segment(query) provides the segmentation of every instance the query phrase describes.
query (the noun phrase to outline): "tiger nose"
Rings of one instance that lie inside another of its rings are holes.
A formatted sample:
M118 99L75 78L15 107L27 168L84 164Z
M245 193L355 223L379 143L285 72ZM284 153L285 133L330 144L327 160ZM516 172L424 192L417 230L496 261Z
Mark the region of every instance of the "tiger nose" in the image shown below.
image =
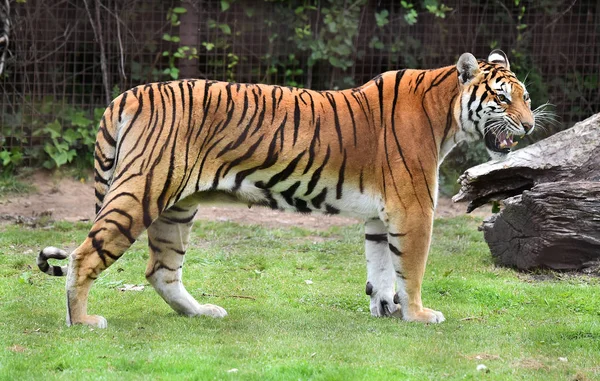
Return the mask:
M526 134L530 134L533 129L534 125L528 122L521 122L521 124L523 128L524 129Z

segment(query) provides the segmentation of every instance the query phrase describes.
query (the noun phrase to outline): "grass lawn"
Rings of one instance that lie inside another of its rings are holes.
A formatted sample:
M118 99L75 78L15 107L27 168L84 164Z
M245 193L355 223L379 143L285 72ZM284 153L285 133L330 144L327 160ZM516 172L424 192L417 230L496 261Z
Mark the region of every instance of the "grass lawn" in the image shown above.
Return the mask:
M494 266L480 232L476 231L480 221L464 217L436 221L433 245L424 281L423 298L426 306L443 311L448 321L438 325L409 324L393 318L372 318L369 313L361 226L338 227L322 232L294 229L273 229L229 223L196 222L184 272L185 286L200 302L222 305L230 315L224 319L178 317L146 282L147 239L144 235L125 255L99 278L91 291L89 313L103 315L109 321L107 330L65 326L64 278L52 278L36 270L35 257L40 248L50 245L72 249L87 235L88 224L55 223L53 228L32 230L12 225L0 226L0 379L141 379L372 380L406 379L575 380L600 379L600 279L562 274L524 274ZM125 284L147 285L143 291L118 291ZM484 364L488 370L476 371L478 364Z

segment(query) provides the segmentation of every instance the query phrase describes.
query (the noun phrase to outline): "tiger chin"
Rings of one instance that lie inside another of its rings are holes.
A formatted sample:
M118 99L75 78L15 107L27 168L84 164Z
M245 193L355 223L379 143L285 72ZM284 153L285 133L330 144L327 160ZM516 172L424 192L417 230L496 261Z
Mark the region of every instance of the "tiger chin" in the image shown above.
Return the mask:
M401 316L403 320L437 324L445 320L443 313L422 306L421 287L429 249L438 184L438 165L458 142L482 139L493 159L505 156L523 136L534 130L535 120L525 86L512 74L506 54L495 49L484 62L467 53L461 55L456 65L432 70L402 70L383 73L360 87L339 91L322 91L257 84L243 84L201 80L185 80L147 84L124 92L109 105L100 123L95 150L95 175L96 217L85 241L69 255L54 246L43 249L38 258L39 269L51 275L66 275L67 323L106 327L105 318L87 314L88 291L101 272L118 260L143 231L147 230L150 255L145 274L160 296L178 313L189 316L225 317L228 313L219 306L198 303L182 284L182 270L192 224L199 204L222 194L242 202L304 213L346 214L365 220L365 250L367 266L366 292L370 297L370 311L373 316ZM69 257L68 266L49 265L48 258L64 259Z

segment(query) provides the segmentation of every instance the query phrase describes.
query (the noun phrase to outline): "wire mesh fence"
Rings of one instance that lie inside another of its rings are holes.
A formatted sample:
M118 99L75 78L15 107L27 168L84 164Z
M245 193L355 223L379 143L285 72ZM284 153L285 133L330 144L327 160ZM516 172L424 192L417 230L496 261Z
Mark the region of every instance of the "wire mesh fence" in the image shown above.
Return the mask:
M484 59L492 48L501 48L509 54L513 71L526 80L535 105L548 101L554 104L562 129L600 110L600 3L596 1L532 1L520 0L424 2L372 1L273 1L49 0L29 0L10 4L11 29L5 68L0 80L0 151L21 150L26 164L41 156L47 142L64 135L65 125L94 129L98 113L119 93L138 84L187 77L243 82L258 82L323 89L346 88L361 84L383 71L409 67L429 68L452 65L461 53L468 51Z

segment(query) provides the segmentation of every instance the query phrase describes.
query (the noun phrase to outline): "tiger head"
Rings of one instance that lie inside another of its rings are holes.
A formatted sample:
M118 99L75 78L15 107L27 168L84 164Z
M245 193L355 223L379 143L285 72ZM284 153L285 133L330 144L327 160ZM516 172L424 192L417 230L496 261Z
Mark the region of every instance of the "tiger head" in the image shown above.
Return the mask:
M536 124L534 113L531 108L530 98L525 86L510 70L510 65L506 54L500 50L493 50L488 57L487 61L477 61L471 53L465 53L458 59L457 66L459 84L461 88L460 111L460 124L467 140L483 139L488 152L492 159L500 159L509 153L517 144L519 139L532 132Z

